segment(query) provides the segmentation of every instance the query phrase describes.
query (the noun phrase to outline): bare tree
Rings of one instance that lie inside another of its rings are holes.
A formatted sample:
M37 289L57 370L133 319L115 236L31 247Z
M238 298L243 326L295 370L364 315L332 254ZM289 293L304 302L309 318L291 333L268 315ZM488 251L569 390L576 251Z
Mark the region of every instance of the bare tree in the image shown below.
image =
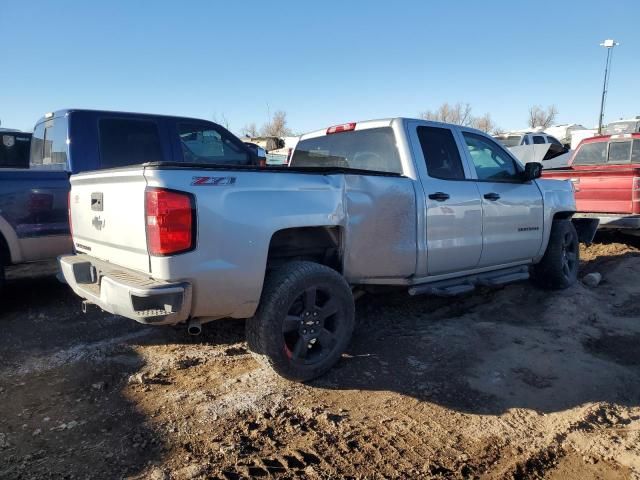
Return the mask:
M259 134L258 129L255 123L253 122L248 124L247 124L241 129L241 133L243 136L250 137L250 138L257 137Z
M545 111L540 105L536 105L529 108L529 115L528 124L530 128L541 127L546 128L552 125L554 122L558 113L558 111L555 105L549 105Z
M217 124L221 125L228 130L230 129L230 124L225 114L223 113L219 116L215 112L212 116L212 121Z
M492 133L497 132L498 128L491 118L490 113L486 113L480 117L473 117L472 127L487 133Z
M445 101L436 111L426 111L421 114L421 118L428 120L450 123L467 126L470 126L472 122L472 117L471 113L472 109L469 103L456 103L455 105L451 105Z
M269 136L282 137L291 135L291 131L287 125L286 112L280 110L275 112L272 117L268 122L264 124L261 130L261 134L264 136Z
M456 124L475 128L490 133L494 131L498 128L491 118L489 112L480 117L476 117L472 115L472 106L468 103L457 103L453 105L445 102L436 111L426 111L420 114L421 118L428 120Z

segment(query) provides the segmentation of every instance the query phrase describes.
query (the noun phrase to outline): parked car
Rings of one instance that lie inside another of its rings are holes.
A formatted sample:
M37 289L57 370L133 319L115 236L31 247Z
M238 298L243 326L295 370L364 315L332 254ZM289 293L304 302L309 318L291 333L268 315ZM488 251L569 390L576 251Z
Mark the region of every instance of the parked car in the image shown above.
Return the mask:
M559 140L552 136L543 132L513 132L509 133L503 133L494 135L493 138L499 141L507 147L514 147L523 145L544 144L553 144L557 146L563 147L563 144Z
M525 164L529 162L541 162L544 169L551 168L557 168L566 166L570 157L569 150L558 140L554 137L541 131L537 132L516 132L494 135L493 137L507 147L521 162Z
M203 120L143 114L79 110L64 110L46 115L35 124L30 151L30 170L0 170L0 285L4 276L4 266L52 258L72 250L68 219L69 174L83 171L160 161L210 163L222 161L256 163L256 157L234 136L221 126Z
M220 161L184 164L160 162L72 176L70 212L76 253L59 258L64 278L85 303L151 325L186 323L190 332L199 333L202 323L226 317L247 318L247 340L252 351L284 377L304 381L325 373L339 358L349 343L354 324L353 288L383 285L406 288L410 294L454 295L472 290L476 285L498 285L531 277L545 287L566 288L576 280L579 257L578 240L591 240L587 227L591 222L571 223L576 208L570 183L538 179L542 167L532 163L523 168L507 150L482 132L463 127L410 119L397 118L339 125L301 136L288 167L255 168L247 166L248 159L237 157Z
M574 184L577 209L576 217L598 219L600 228L605 229L614 229L633 234L640 235L640 133L629 134L607 135L584 139L573 154L569 169L545 171L544 178L568 180Z
M31 138L31 134L11 129L6 129L2 128L0 131L0 168L28 168L29 164L29 149Z

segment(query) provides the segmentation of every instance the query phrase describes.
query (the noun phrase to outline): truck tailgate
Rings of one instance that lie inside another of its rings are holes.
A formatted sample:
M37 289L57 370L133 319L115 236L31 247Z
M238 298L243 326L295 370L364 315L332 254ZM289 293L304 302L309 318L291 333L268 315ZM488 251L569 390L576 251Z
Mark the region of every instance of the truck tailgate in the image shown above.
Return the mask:
M121 266L149 274L149 255L147 249L145 222L145 194L146 182L143 169L129 169L123 170L113 170L72 176L70 196L71 223L74 245L78 252L85 253L102 260L114 262Z

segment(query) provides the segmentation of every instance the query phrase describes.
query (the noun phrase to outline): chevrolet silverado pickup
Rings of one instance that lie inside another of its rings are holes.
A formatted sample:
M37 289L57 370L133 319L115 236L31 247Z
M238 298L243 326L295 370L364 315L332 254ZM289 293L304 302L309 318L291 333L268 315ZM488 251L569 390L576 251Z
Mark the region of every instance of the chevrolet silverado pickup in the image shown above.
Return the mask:
M348 345L354 326L354 291L381 286L404 288L412 295L427 294L450 296L471 291L474 287L500 285L530 277L545 288L566 288L576 280L579 258L578 240L591 241L593 221L572 223L575 205L571 183L540 179L541 164L522 165L502 146L479 130L403 117L339 125L301 136L288 167L257 168L218 143L205 131L179 138L188 163L160 162L71 177L70 211L76 255L59 257L65 280L84 302L143 323L156 325L186 323L189 333L199 333L202 323L230 317L246 320L247 343L256 356L286 378L303 381L322 375L338 360Z
M0 169L0 289L3 281L5 266L54 258L73 251L68 220L69 174L154 161L174 160L180 147L169 142L178 124L208 124L210 134L232 138L231 134L218 125L204 121L157 115L81 110L62 110L47 114L35 124L33 135L18 132L0 131L0 166L16 167L29 165L29 169ZM185 142L189 143L188 131L181 131ZM179 150L180 160L188 159ZM241 144L238 148L244 152L247 148Z
M618 230L627 234L640 235L640 133L598 136L583 140L576 150L568 169L543 171L543 176L547 178L571 181L574 185L577 208L576 218L598 219L600 229Z

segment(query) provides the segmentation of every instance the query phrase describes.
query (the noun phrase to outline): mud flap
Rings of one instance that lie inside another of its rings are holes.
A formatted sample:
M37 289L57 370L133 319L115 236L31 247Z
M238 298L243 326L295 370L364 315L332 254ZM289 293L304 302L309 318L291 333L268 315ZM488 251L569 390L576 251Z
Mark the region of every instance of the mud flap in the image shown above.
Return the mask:
M576 230L578 235L578 239L580 243L591 244L599 225L599 219L595 218L572 218L572 222Z

